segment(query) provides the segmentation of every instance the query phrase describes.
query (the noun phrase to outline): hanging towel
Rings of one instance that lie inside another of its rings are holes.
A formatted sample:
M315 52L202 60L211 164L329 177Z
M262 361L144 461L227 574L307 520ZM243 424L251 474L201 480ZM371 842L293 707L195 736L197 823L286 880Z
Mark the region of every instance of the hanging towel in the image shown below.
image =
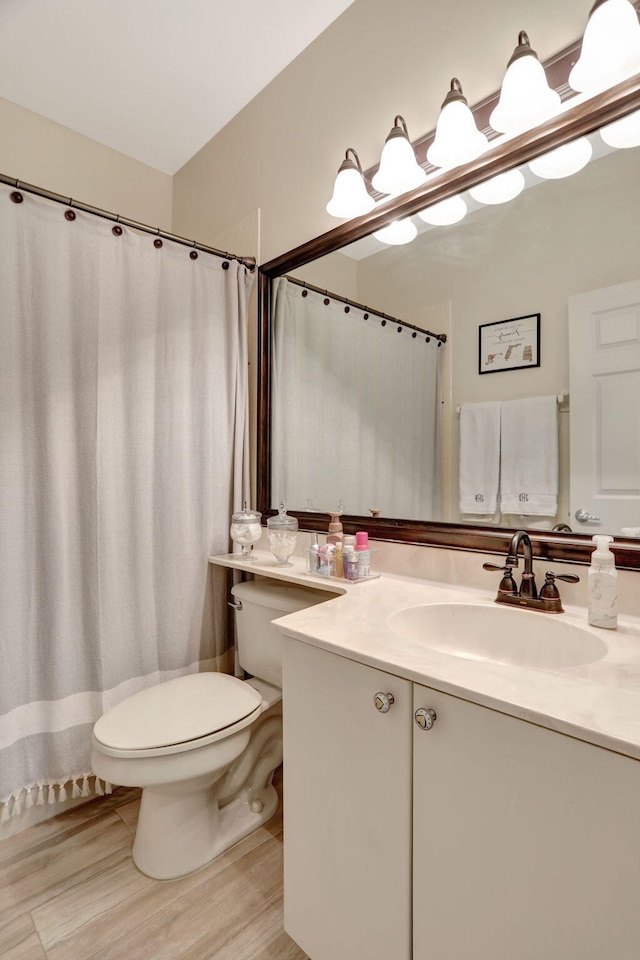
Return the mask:
M459 474L460 496L460 512L466 514L476 514L484 517L495 514L497 507L500 461L500 417L501 403L497 401L476 403L466 403L461 406L460 417L460 463Z
M520 514L532 516L555 516L557 512L558 478L558 424L557 399L555 395L508 401L502 403L501 426L501 449L500 506L503 514Z

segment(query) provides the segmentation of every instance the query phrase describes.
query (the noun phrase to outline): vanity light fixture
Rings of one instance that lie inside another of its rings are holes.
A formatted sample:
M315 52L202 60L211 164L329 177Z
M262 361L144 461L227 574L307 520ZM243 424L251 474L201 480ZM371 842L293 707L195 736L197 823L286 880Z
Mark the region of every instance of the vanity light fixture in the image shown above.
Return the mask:
M432 205L418 212L418 217L425 222L431 225L438 226L452 225L461 221L467 213L467 206L462 197L456 195Z
M512 135L525 131L547 120L559 110L562 100L557 92L549 87L544 69L530 43L529 39L525 31L520 31L517 45L509 61L502 84L499 101L490 116L489 122L492 128L498 132Z
M601 128L599 132L602 139L607 145L617 148L627 148L640 146L640 111L636 111L631 114Z
M357 152L352 148L347 148L345 157L339 169L336 177L332 196L326 207L327 212L332 216L339 218L351 218L369 212L375 205L375 200L369 193L367 189L362 168ZM352 154L353 159L348 155Z
M403 218L405 219L395 220L387 226L373 233L374 237L381 242L388 245L401 245L411 242L417 235L417 227L410 218Z
M628 78L640 71L640 24L636 10L630 0L596 0L591 10L583 38L580 57L570 72L568 80L570 87L577 92L593 95Z
M525 185L525 179L520 170L514 169L497 175L469 189L469 194L478 202L489 205L495 205L510 201L521 193Z
M415 152L408 135L407 123L402 116L397 115L394 120L394 125L386 139L382 152L378 170L372 179L372 186L381 193L397 195L404 193L421 185L426 181L426 172L419 164L416 158Z
M487 137L477 128L473 114L462 91L460 81L454 77L451 81L450 89L443 102L436 126L435 138L427 153L427 160L437 167L450 169L471 161L480 156L488 147Z
M583 137L559 147L530 161L529 168L536 176L542 179L560 179L575 174L585 167L590 160L593 152L592 146L587 138Z

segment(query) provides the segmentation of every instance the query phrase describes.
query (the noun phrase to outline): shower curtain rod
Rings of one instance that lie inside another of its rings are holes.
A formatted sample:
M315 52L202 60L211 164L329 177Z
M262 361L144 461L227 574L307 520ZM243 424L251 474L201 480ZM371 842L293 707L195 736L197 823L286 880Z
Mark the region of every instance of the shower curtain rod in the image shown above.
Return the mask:
M197 250L230 260L236 260L252 271L256 268L256 260L252 257L244 257L214 248L151 226L78 201L0 173L0 182L5 184L62 204L74 209L89 213L114 222L120 225L128 227L171 241L176 242Z
M295 284L304 288L318 293L354 308L365 311L392 323L406 327L418 333L424 334L428 337L432 337L441 343L447 343L447 334L436 334L428 330L391 316L362 304L320 288L311 284L287 275L284 278Z

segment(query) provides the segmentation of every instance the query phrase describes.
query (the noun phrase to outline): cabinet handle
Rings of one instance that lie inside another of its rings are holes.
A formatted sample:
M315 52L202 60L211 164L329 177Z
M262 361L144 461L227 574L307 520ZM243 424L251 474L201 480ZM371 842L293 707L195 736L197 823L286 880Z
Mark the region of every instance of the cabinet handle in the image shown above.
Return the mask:
M422 730L430 730L435 722L437 718L436 712L430 708L420 708L415 711L415 722Z
M383 713L387 713L394 702L394 697L392 693L377 692L374 696L374 702L376 709Z

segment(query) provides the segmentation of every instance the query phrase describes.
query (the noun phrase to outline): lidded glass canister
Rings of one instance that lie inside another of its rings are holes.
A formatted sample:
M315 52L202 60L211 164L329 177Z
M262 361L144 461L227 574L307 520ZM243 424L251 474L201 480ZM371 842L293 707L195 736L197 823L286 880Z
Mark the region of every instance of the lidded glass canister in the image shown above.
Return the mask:
M276 560L277 565L292 565L289 559L295 549L297 541L298 525L297 519L287 514L284 502L281 501L278 514L267 519L267 526L270 549Z
M253 544L260 540L262 533L261 520L262 516L260 512L249 510L245 500L242 511L234 513L231 520L230 535L233 542L241 545L241 559L253 559L252 552Z

